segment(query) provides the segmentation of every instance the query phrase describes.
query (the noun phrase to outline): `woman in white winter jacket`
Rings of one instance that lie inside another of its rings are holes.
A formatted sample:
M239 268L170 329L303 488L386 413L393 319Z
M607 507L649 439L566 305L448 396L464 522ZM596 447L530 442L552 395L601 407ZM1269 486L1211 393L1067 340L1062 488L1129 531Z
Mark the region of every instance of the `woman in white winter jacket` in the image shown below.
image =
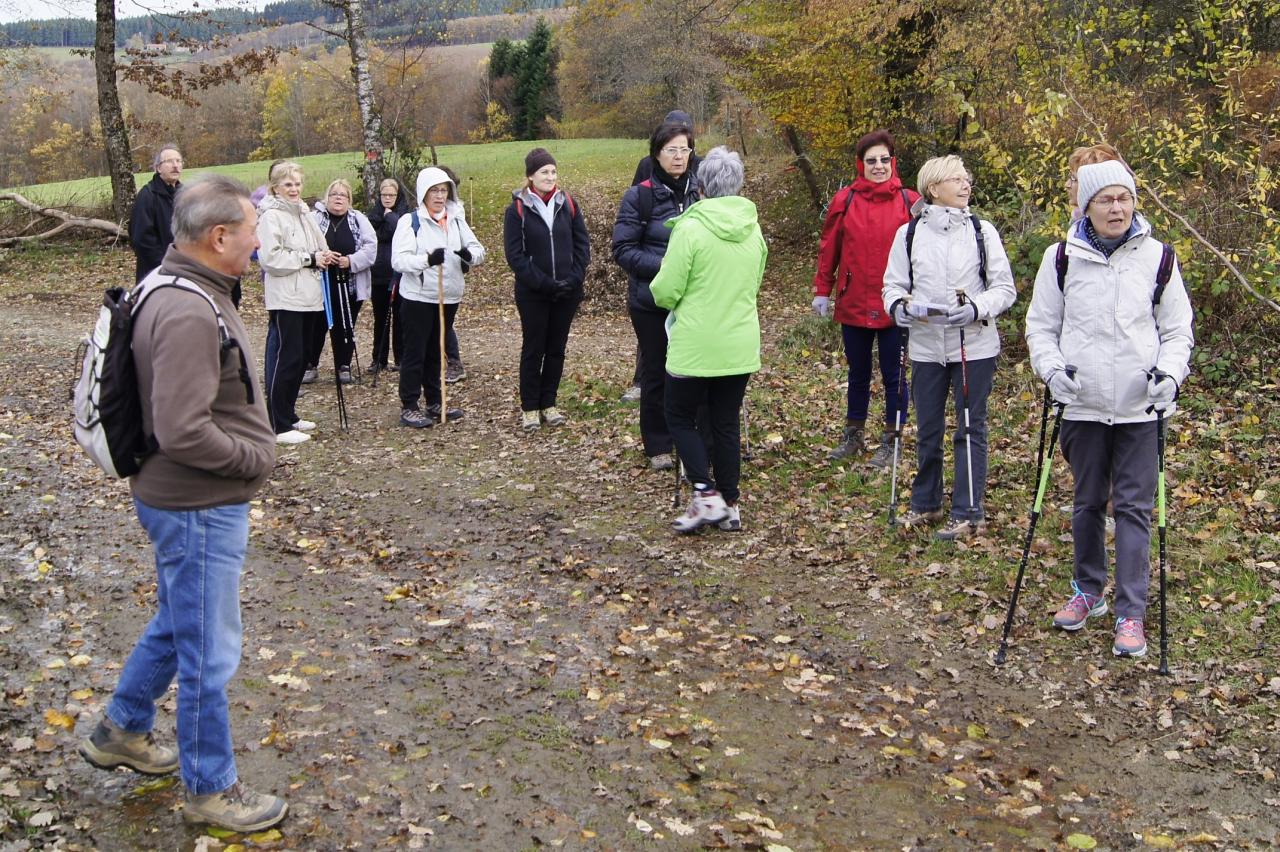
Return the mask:
M957 427L953 435L954 471L949 523L935 534L942 541L967 538L986 526L983 506L987 467L987 403L1001 346L995 319L1015 302L1016 290L1007 256L995 227L972 214L968 208L972 182L960 158L953 155L928 160L918 174L918 189L923 197L914 208L915 219L898 230L889 255L882 294L885 309L909 335L913 399L917 420L917 473L911 491L910 510L897 521L909 529L943 520L943 439L949 390L954 397Z
M323 310L320 271L336 260L302 199L303 173L298 163L283 161L270 169L268 193L261 202L257 233L261 244L258 253L259 264L264 274L264 301L269 314L264 370L269 414L279 443L296 444L307 440L316 423L298 418L295 408L305 366L308 317Z
M416 207L411 214L400 216L392 242L391 266L400 274L401 319L405 345L399 380L402 424L414 428L430 427L445 417L452 421L463 417L461 408L441 412L439 304L444 304L445 333L450 329L465 290L465 272L484 261L485 251L461 214L456 185L441 168L431 167L421 170L416 182ZM419 410L419 396L425 396L426 411Z
M1111 161L1082 166L1077 173L1079 202L1085 217L1073 223L1065 242L1048 248L1039 268L1026 321L1026 335L1032 366L1064 409L1060 443L1074 477L1072 534L1075 557L1071 597L1055 615L1054 625L1069 632L1083 628L1089 617L1107 614L1108 606L1103 594L1108 572L1105 524L1107 499L1113 500L1115 523L1115 625L1113 651L1117 656L1141 657L1146 651L1144 619L1149 571L1150 525L1157 474L1157 411L1171 415L1178 388L1187 376L1193 340L1191 305L1174 256L1151 233L1150 225L1136 212L1136 182L1122 162Z

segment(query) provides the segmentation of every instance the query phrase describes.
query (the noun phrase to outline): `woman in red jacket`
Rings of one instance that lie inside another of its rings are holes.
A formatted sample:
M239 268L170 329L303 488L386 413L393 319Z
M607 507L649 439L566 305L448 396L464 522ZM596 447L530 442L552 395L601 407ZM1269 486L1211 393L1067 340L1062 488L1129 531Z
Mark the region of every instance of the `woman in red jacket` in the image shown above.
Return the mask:
M899 412L906 418L909 395L905 377L899 378L903 333L884 310L881 292L890 248L899 226L909 221L918 193L903 187L896 169L893 136L883 128L864 135L856 145L858 179L835 194L823 223L812 306L820 317L830 316L834 301L834 319L842 324L844 348L848 365L847 419L840 444L828 456L833 460L859 456L866 450L864 431L869 409L873 345L878 341L880 369L886 391L885 425L880 445L869 462L873 468L885 468L892 459L893 435Z

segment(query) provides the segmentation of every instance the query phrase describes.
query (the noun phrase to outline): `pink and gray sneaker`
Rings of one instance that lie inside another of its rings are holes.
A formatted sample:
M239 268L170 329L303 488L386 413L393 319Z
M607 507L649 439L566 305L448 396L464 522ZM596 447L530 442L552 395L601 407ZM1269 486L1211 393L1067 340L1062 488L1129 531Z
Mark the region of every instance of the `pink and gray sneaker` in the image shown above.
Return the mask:
M1084 627L1089 617L1100 616L1108 613L1108 607L1104 598L1086 593L1081 590L1074 579L1071 583L1073 595L1063 607L1055 614L1053 623L1055 627L1068 631L1075 631Z
M1145 639L1143 621L1134 619L1119 617L1116 622L1113 647L1113 655L1121 657L1141 658L1147 653L1147 643Z

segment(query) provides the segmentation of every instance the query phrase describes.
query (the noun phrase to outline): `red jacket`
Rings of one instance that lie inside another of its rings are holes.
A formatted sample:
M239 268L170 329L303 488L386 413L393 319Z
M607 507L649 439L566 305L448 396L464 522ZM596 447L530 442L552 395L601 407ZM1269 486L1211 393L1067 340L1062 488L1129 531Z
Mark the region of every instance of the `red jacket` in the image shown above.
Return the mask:
M835 319L842 324L866 328L886 328L892 324L892 318L885 312L882 297L883 278L894 237L899 227L910 220L910 206L920 197L915 191L904 190L896 171L896 161L892 176L886 182L874 183L863 176L863 163L857 162L859 176L852 185L837 192L830 205L822 228L814 290L816 295L833 297Z

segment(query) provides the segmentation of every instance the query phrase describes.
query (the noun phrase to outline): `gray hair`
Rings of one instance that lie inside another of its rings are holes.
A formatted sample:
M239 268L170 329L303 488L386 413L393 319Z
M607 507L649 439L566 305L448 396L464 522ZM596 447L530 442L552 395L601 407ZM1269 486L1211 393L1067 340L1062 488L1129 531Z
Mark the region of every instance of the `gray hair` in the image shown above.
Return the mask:
M166 151L173 151L181 156L181 151L176 143L165 143L156 149L153 159L153 169L158 170L162 160L163 156Z
M744 168L740 155L724 146L716 146L710 150L702 160L698 170L698 181L703 195L707 198L739 195L744 182Z
M184 244L196 243L211 229L219 225L236 225L245 220L245 214L241 200L249 201L250 193L241 183L223 175L212 174L203 176L192 182L182 184L176 193L172 223L175 243Z

